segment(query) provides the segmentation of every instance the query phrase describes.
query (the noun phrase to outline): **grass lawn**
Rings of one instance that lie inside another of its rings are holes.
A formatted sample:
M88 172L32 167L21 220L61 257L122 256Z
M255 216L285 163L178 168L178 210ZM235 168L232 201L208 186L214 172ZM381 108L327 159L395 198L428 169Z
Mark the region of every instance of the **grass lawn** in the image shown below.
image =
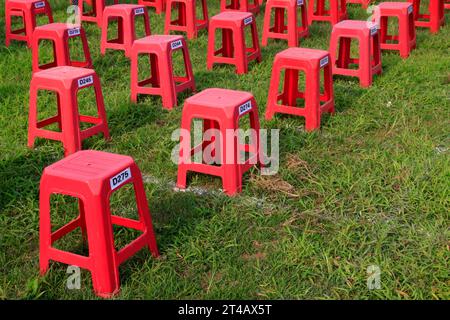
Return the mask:
M133 156L142 171L161 255L161 259L154 259L144 250L120 267L121 289L118 299L399 299L450 299L449 250L450 164L449 160L450 68L450 16L447 10L446 25L436 36L421 28L417 34L417 48L408 59L402 60L397 53L382 53L383 75L375 77L373 87L361 89L357 80L340 77L334 79L336 115L323 117L321 131L306 134L302 118L277 116L271 121L263 121L273 59L276 53L288 47L285 42L270 40L268 47L262 49L263 60L261 64L252 63L248 74L237 77L232 66L217 67L211 72L206 70L207 33L203 30L197 39L188 42L198 90L215 87L252 91L258 103L262 128L280 129L280 170L276 176L261 176L256 168L244 176L243 193L231 198L218 191L222 181L207 176L191 175L190 186L197 187L188 192L173 191L177 168L170 160L171 150L178 142L170 140L172 132L179 127L183 101L189 94L179 95L179 106L170 112L162 109L160 98L145 97L136 106L129 101L129 62L120 51L108 51L104 57L99 54L100 30L94 24L85 24L94 66L101 79L112 139L107 143L100 135L86 140L83 148L109 151ZM94 299L89 271L82 270L81 290L67 290L67 265L53 263L46 277L40 277L38 271L39 180L44 167L64 157L61 143L39 140L34 151L27 148L28 93L31 76L31 51L22 43L14 41L8 49L4 44L4 4L0 9L0 224L0 298ZM311 37L301 42L302 47L327 49L331 27L325 23L313 23ZM56 197L53 202L55 210L53 219L60 225L75 215L76 207L71 199ZM133 212L131 192L125 189L113 197L114 210L130 216ZM366 269L372 265L380 266L381 289L368 291ZM63 22L67 19L66 9L68 1L50 0L56 21ZM75 232L61 245L76 252L87 253ZM152 34L163 33L163 18L150 11ZM136 235L132 232L116 229L116 245L120 247ZM359 5L349 5L350 19L366 19L368 15ZM54 109L54 97L44 94L42 108L50 115ZM218 0L208 1L210 16L219 13ZM90 95L82 95L80 108L89 112ZM261 32L264 15L259 15L256 19Z

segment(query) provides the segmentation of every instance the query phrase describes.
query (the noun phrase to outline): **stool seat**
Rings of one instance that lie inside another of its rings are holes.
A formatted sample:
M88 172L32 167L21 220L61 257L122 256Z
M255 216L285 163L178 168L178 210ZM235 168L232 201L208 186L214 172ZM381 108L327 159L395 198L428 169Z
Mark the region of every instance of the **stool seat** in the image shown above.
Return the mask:
M81 68L69 66L60 66L53 68L49 69L40 71L35 73L34 76L36 78L40 78L44 79L53 80L57 82L65 82L70 83L76 79L88 76L94 73L94 70L85 68Z
M85 183L89 186L93 186L93 183L103 180L111 176L134 163L132 157L110 153L87 150L78 152L71 156L51 165L46 168L46 174L49 176L55 176L64 178L73 181Z
M193 105L201 107L207 113L209 112L214 113L222 111L225 114L230 117L234 115L239 106L240 106L254 97L248 92L216 88L209 88L187 99L186 98L186 102L191 106Z
M170 43L184 38L180 35L151 35L153 36L149 36L136 40L133 45L137 48L144 48L149 45L154 46L158 46L162 48L168 46L166 45Z
M412 6L411 3L405 2L381 2L378 6L381 10L381 8L385 10L394 9L394 10L401 9L407 9L411 7Z
M344 20L334 25L333 29L345 31L367 31L377 27L377 24L373 22L370 22L358 20Z
M55 23L51 23L36 27L36 29L38 29L45 32L45 31L50 32L48 31L54 32L63 33L70 29L71 29L75 28L70 26L69 25L64 23L54 22Z
M142 5L130 4L113 4L115 5L111 5L107 6L109 12L110 11L111 13L124 14L128 14L133 12L133 10L144 7Z
M289 48L277 54L277 57L281 59L291 59L308 61L313 60L319 60L323 58L324 57L329 55L328 51L315 49L305 48Z
M218 14L214 16L214 20L222 22L240 22L240 21L250 17L253 16L252 13L246 12L230 11L226 11Z

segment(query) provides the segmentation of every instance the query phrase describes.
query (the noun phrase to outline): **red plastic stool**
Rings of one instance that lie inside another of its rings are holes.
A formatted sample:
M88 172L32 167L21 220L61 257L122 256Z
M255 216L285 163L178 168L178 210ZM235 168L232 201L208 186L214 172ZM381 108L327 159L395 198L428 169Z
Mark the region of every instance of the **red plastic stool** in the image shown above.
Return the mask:
M342 75L359 77L361 87L369 87L372 83L373 74L381 74L382 70L380 47L380 40L377 25L371 22L351 20L345 20L333 26L330 42L330 51L333 74L337 74ZM359 58L351 58L350 51L352 38L359 40ZM349 64L358 64L359 68L355 70L349 68ZM339 55L336 56L338 45L339 47Z
M98 296L107 298L116 294L120 291L119 266L142 248L147 247L155 258L159 255L141 174L132 157L103 152L89 150L78 152L45 168L40 183L40 272L43 276L48 271L50 260L86 269L91 272L94 291ZM67 195L79 199L79 216L56 231L52 231L50 197L55 194ZM110 200L111 194L128 184L133 185L135 194L139 220L131 219L114 215L110 206ZM55 248L52 244L77 228L80 228L88 243L89 255L85 256ZM120 250L116 249L114 242L113 224L142 232L137 238Z
M177 105L177 94L188 89L196 90L194 77L187 44L182 36L172 35L153 35L135 41L132 49L131 64L131 100L137 103L138 94L157 95L161 95L164 108L171 109ZM138 57L143 54L148 55L150 60L151 68L151 74L150 78L143 80L139 80L138 75ZM174 76L172 61L172 55L175 50L182 50L184 58L184 64L185 76Z
M165 34L169 34L171 30L172 31L179 31L186 32L188 39L192 39L197 37L199 30L206 29L208 28L208 13L207 4L206 0L167 0L166 11L165 24L165 28L164 30ZM198 20L196 12L197 1L201 1L202 11L203 18ZM178 18L172 21L172 9L177 7L178 14Z
M62 23L51 23L36 28L33 34L32 51L32 66L33 72L41 71L47 69L57 66L68 66L88 68L92 68L92 62L85 32L81 26L74 27L70 27L66 24ZM43 40L50 40L53 45L53 52L54 58L53 62L42 65L39 64L39 43ZM72 60L70 54L69 39L74 38L75 37L79 37L82 43L84 55L84 61L76 61Z
M325 0L309 0L308 8L308 12L309 24L312 24L313 21L324 21L329 22L333 25L343 20L347 19L347 15L346 0L329 0L330 4L330 9L325 9Z
M103 16L103 12L106 6L106 0L77 0L78 2L79 12L81 21L96 23L100 28L102 26ZM84 3L85 3L92 7L87 11L84 10ZM118 4L120 0L113 0L114 4Z
M373 0L346 0L347 5L348 3L355 4L361 4L362 8L366 9L368 8L370 4Z
M260 165L259 148L259 122L256 102L252 94L247 92L212 88L203 91L185 100L182 115L181 129L185 134L180 136L180 154L178 166L177 188L186 188L186 177L188 170L221 177L223 182L223 189L229 195L233 195L242 190L242 175L254 165ZM185 133L190 133L191 124L194 119L201 119L203 123L204 137L203 142L193 148L191 146L191 139ZM250 143L243 144L238 140L239 119L246 114L250 117L250 126L253 130ZM200 162L191 161L191 157L205 149L212 146L211 150L217 164L205 163L204 159ZM216 129L220 139L215 134L209 139L205 136L209 134L208 129ZM240 152L249 152L248 159L241 159Z
M207 69L211 70L214 63L232 64L236 66L236 74L243 74L248 72L248 63L253 60L262 61L255 19L251 13L243 12L223 12L211 18L210 23L208 40ZM251 31L253 43L252 47L247 49L245 39L245 28L251 26ZM216 29L222 29L222 47L215 51L215 37Z
M374 9L374 21L379 21L380 27L380 45L382 50L395 50L399 51L402 58L407 58L412 50L416 47L416 34L414 25L413 8L412 4L401 2L382 2ZM398 20L398 32L393 35L388 35L388 18L396 17ZM394 43L389 41L397 41Z
M428 11L427 13L420 13L420 6L421 0L409 0L409 2L413 4L413 8L415 21L415 26L420 27L429 28L431 33L438 33L441 25L442 27L445 23L444 8L444 0L429 0Z
M101 52L104 56L106 49L123 50L126 57L130 57L133 43L136 39L136 17L142 15L144 19L145 36L149 36L151 33L149 19L147 11L144 5L120 4L108 6L103 10L103 18L101 42ZM111 21L117 21L117 39L108 40L108 26Z
M233 11L250 12L256 15L259 13L260 9L260 2L257 0L221 0L221 12L229 11Z
M79 68L68 66L61 66L34 73L32 77L30 88L30 102L28 136L28 147L32 148L37 137L60 141L63 143L66 156L82 149L81 143L84 139L102 132L105 138L109 140L109 133L104 105L102 92L99 79L94 70L83 68ZM40 90L54 91L57 95L58 114L50 118L38 121L38 108L37 104L38 94ZM77 96L79 90L89 87L94 86L98 113L98 117L79 114ZM43 128L55 123L59 126L60 132L51 131ZM88 123L94 125L84 130L80 130L80 123Z
M6 0L5 5L5 23L6 27L5 34L5 42L6 46L10 45L11 40L26 41L29 48L31 48L32 36L37 23L36 19L37 15L46 14L50 23L53 23L52 10L47 0ZM12 17L20 17L23 22L23 27L12 31Z
M297 47L300 38L306 37L309 35L308 26L308 22L306 6L304 0L268 0L266 6L262 39L262 45L267 47L268 38L287 39L289 47ZM271 20L271 16L272 10L275 10L274 25L270 26ZM297 10L301 10L301 19L298 18ZM287 13L287 25L285 25L285 10Z
M154 7L155 9L156 14L160 14L164 11L165 7L165 0L138 0L138 4L140 5L144 5L148 7Z
M450 10L450 0L444 0L444 9L446 10Z
M334 104L332 72L330 64L330 56L327 51L304 48L290 48L281 52L276 55L272 72L266 112L266 119L270 121L275 113L282 113L305 117L305 129L309 131L320 128L321 114L325 112L334 113ZM305 87L304 92L299 92L298 85L299 72L304 72L305 76ZM281 94L279 90L280 77L283 70L285 70L284 79L284 84ZM320 77L323 69L323 93L320 92ZM296 100L299 99L304 99L304 107L299 107Z

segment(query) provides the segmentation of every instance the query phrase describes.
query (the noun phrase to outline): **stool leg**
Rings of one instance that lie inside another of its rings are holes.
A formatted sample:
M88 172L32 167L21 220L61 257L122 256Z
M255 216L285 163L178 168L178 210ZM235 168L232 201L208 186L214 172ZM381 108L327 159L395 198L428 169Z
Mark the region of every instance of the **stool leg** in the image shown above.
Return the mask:
M306 110L305 119L305 131L311 131L320 128L320 102L319 98L320 86L319 84L320 68L317 73L312 70L308 70L305 74L307 78L306 80L305 93L305 112Z
M371 39L366 43L362 40L360 40L359 47L360 56L359 59L359 67L360 85L363 87L369 87L372 83L372 69L371 48L371 44L370 46Z
M350 61L350 56L351 40L350 38L340 37L339 40L340 45L339 46L339 55L336 65L340 68L348 68Z
M24 15L23 19L25 24L26 40L28 48L31 48L31 44L32 36L34 30L36 26L36 16L31 13L32 12L27 11L23 13L25 14Z
M284 31L285 25L284 12L284 8L275 8L275 12L274 23L273 32L279 33L283 33Z
M288 31L288 46L291 47L296 47L298 44L298 36L297 27L298 23L297 14L296 10L290 10L288 13L288 27L287 25ZM294 8L297 9L297 7Z
M159 255L157 244L156 240L149 208L146 196L141 174L138 168L135 167L131 169L135 172L133 172L134 181L133 185L136 197L139 220L144 224L148 248L154 257L158 257Z
M177 187L185 190L186 186L187 177L186 162L190 162L191 154L191 147L190 127L192 119L190 116L183 114L181 124L180 147L179 157L178 164Z
M27 146L30 148L34 148L35 136L35 131L37 128L37 99L38 89L37 89L32 80L30 87L30 95L29 110L28 131L28 142Z
M244 74L248 72L248 65L245 41L245 28L242 28L238 33L237 31L233 33L234 37L234 42L236 46L235 49L236 72L238 74Z
M268 34L271 30L270 22L271 20L271 13L272 9L270 7L266 7L266 9L264 17L263 27L262 42L262 46L267 46L268 42Z
M101 87L100 81L97 75L94 78L94 87L96 99L97 109L98 115L99 117L102 121L102 130L105 140L109 140L110 138L109 130L107 122L107 117L104 104L104 100Z
M98 194L90 197L86 202L86 212L95 214L86 214L86 221L89 244L89 250L90 256L93 261L92 274L94 291L100 296L105 297L110 297L119 291L120 287L118 268L116 264L114 242L112 231L111 215L109 208L109 203L106 203L106 198Z
M47 189L47 185L44 177L40 185L40 200L39 204L40 208L39 225L39 256L40 274L43 275L48 271L49 267L49 256L48 251L52 244L51 241L51 236L50 195L49 191Z
M193 39L197 37L197 32L196 19L197 21L196 14L196 1L193 1L193 5L188 7L187 9L186 6L184 12L183 10L184 16L185 24L187 28L187 35L188 39Z
M5 5L6 9L5 10L5 44L8 48L10 44L11 25L11 10L7 7L9 6Z
M222 29L222 34L223 56L232 58L235 52L235 51L233 39L233 31L230 29Z
M274 106L278 104L278 90L280 78L280 74L281 72L275 62L272 72L269 91L267 102L267 105L265 117L266 120L270 120L272 119L274 114L275 114L274 110Z
M331 101L330 104L329 110L330 114L335 112L334 99L333 86L332 69L330 64L329 64L324 67L324 101Z
M173 68L171 63L171 59L165 55L160 57L160 63L158 64L159 74L161 78L161 86L163 107L167 109L171 109L177 105L177 97L174 78L173 73Z
M238 158L237 154L238 150L237 138L235 134L235 124L229 119L221 129L222 136L225 137L223 144L223 151L222 162L223 174L222 178L223 182L223 188L226 193L231 196L239 192L242 185L242 176L239 177L239 169Z
M254 19L251 25L252 43L252 48L253 52L257 52L256 60L259 64L262 60L261 51L259 45L259 39L257 31L257 28L255 20Z
M78 108L77 97L76 92L69 94L61 94L62 101L65 101L67 107L66 110L70 110L70 112L63 113L61 118L62 126L63 143L65 152L65 156L67 156L81 150L81 142L79 122Z
M80 228L82 233L83 241L86 242L88 241L87 236L86 217L85 210L83 201L80 199L78 200L79 206L79 210Z
M182 48L184 64L185 68L185 72L187 80L185 81L190 81L191 83L190 89L194 92L196 91L195 79L194 76L192 68L192 63L191 65L190 57L187 45L185 42Z
M130 76L130 98L133 103L137 103L137 99L138 93L137 95L138 79L138 61L139 57L138 52L133 50L132 57L131 55Z
M215 35L216 29L215 27L210 25L208 32L208 40L207 59L207 70L211 70L213 66L213 62L215 54Z
M296 101L298 94L298 70L292 69L285 69L284 90L283 88L282 102L284 105L294 107L297 105Z

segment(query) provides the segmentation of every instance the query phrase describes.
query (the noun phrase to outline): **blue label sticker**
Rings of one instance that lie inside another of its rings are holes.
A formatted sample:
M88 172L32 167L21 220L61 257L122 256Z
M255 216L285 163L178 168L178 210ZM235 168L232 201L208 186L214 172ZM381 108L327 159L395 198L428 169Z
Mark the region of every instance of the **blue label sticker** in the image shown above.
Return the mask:
M177 49L181 47L183 46L181 45L183 45L181 40L175 40L177 41L173 41L171 44L171 49Z
M39 1L41 2L36 2L34 5L35 8L38 9L45 7L45 2L43 1Z
M68 29L68 36L71 37L72 37L80 35L80 28L76 27L78 28Z
M144 14L144 8L136 8L134 11L135 15L139 15Z
M247 102L243 104L240 106L239 107L239 116L240 116L246 113L252 109L252 105L251 101L247 101Z
M78 87L80 88L93 84L93 76L92 75L78 79Z
M328 64L329 62L329 57L327 56L323 58L320 60L320 67L322 67Z

